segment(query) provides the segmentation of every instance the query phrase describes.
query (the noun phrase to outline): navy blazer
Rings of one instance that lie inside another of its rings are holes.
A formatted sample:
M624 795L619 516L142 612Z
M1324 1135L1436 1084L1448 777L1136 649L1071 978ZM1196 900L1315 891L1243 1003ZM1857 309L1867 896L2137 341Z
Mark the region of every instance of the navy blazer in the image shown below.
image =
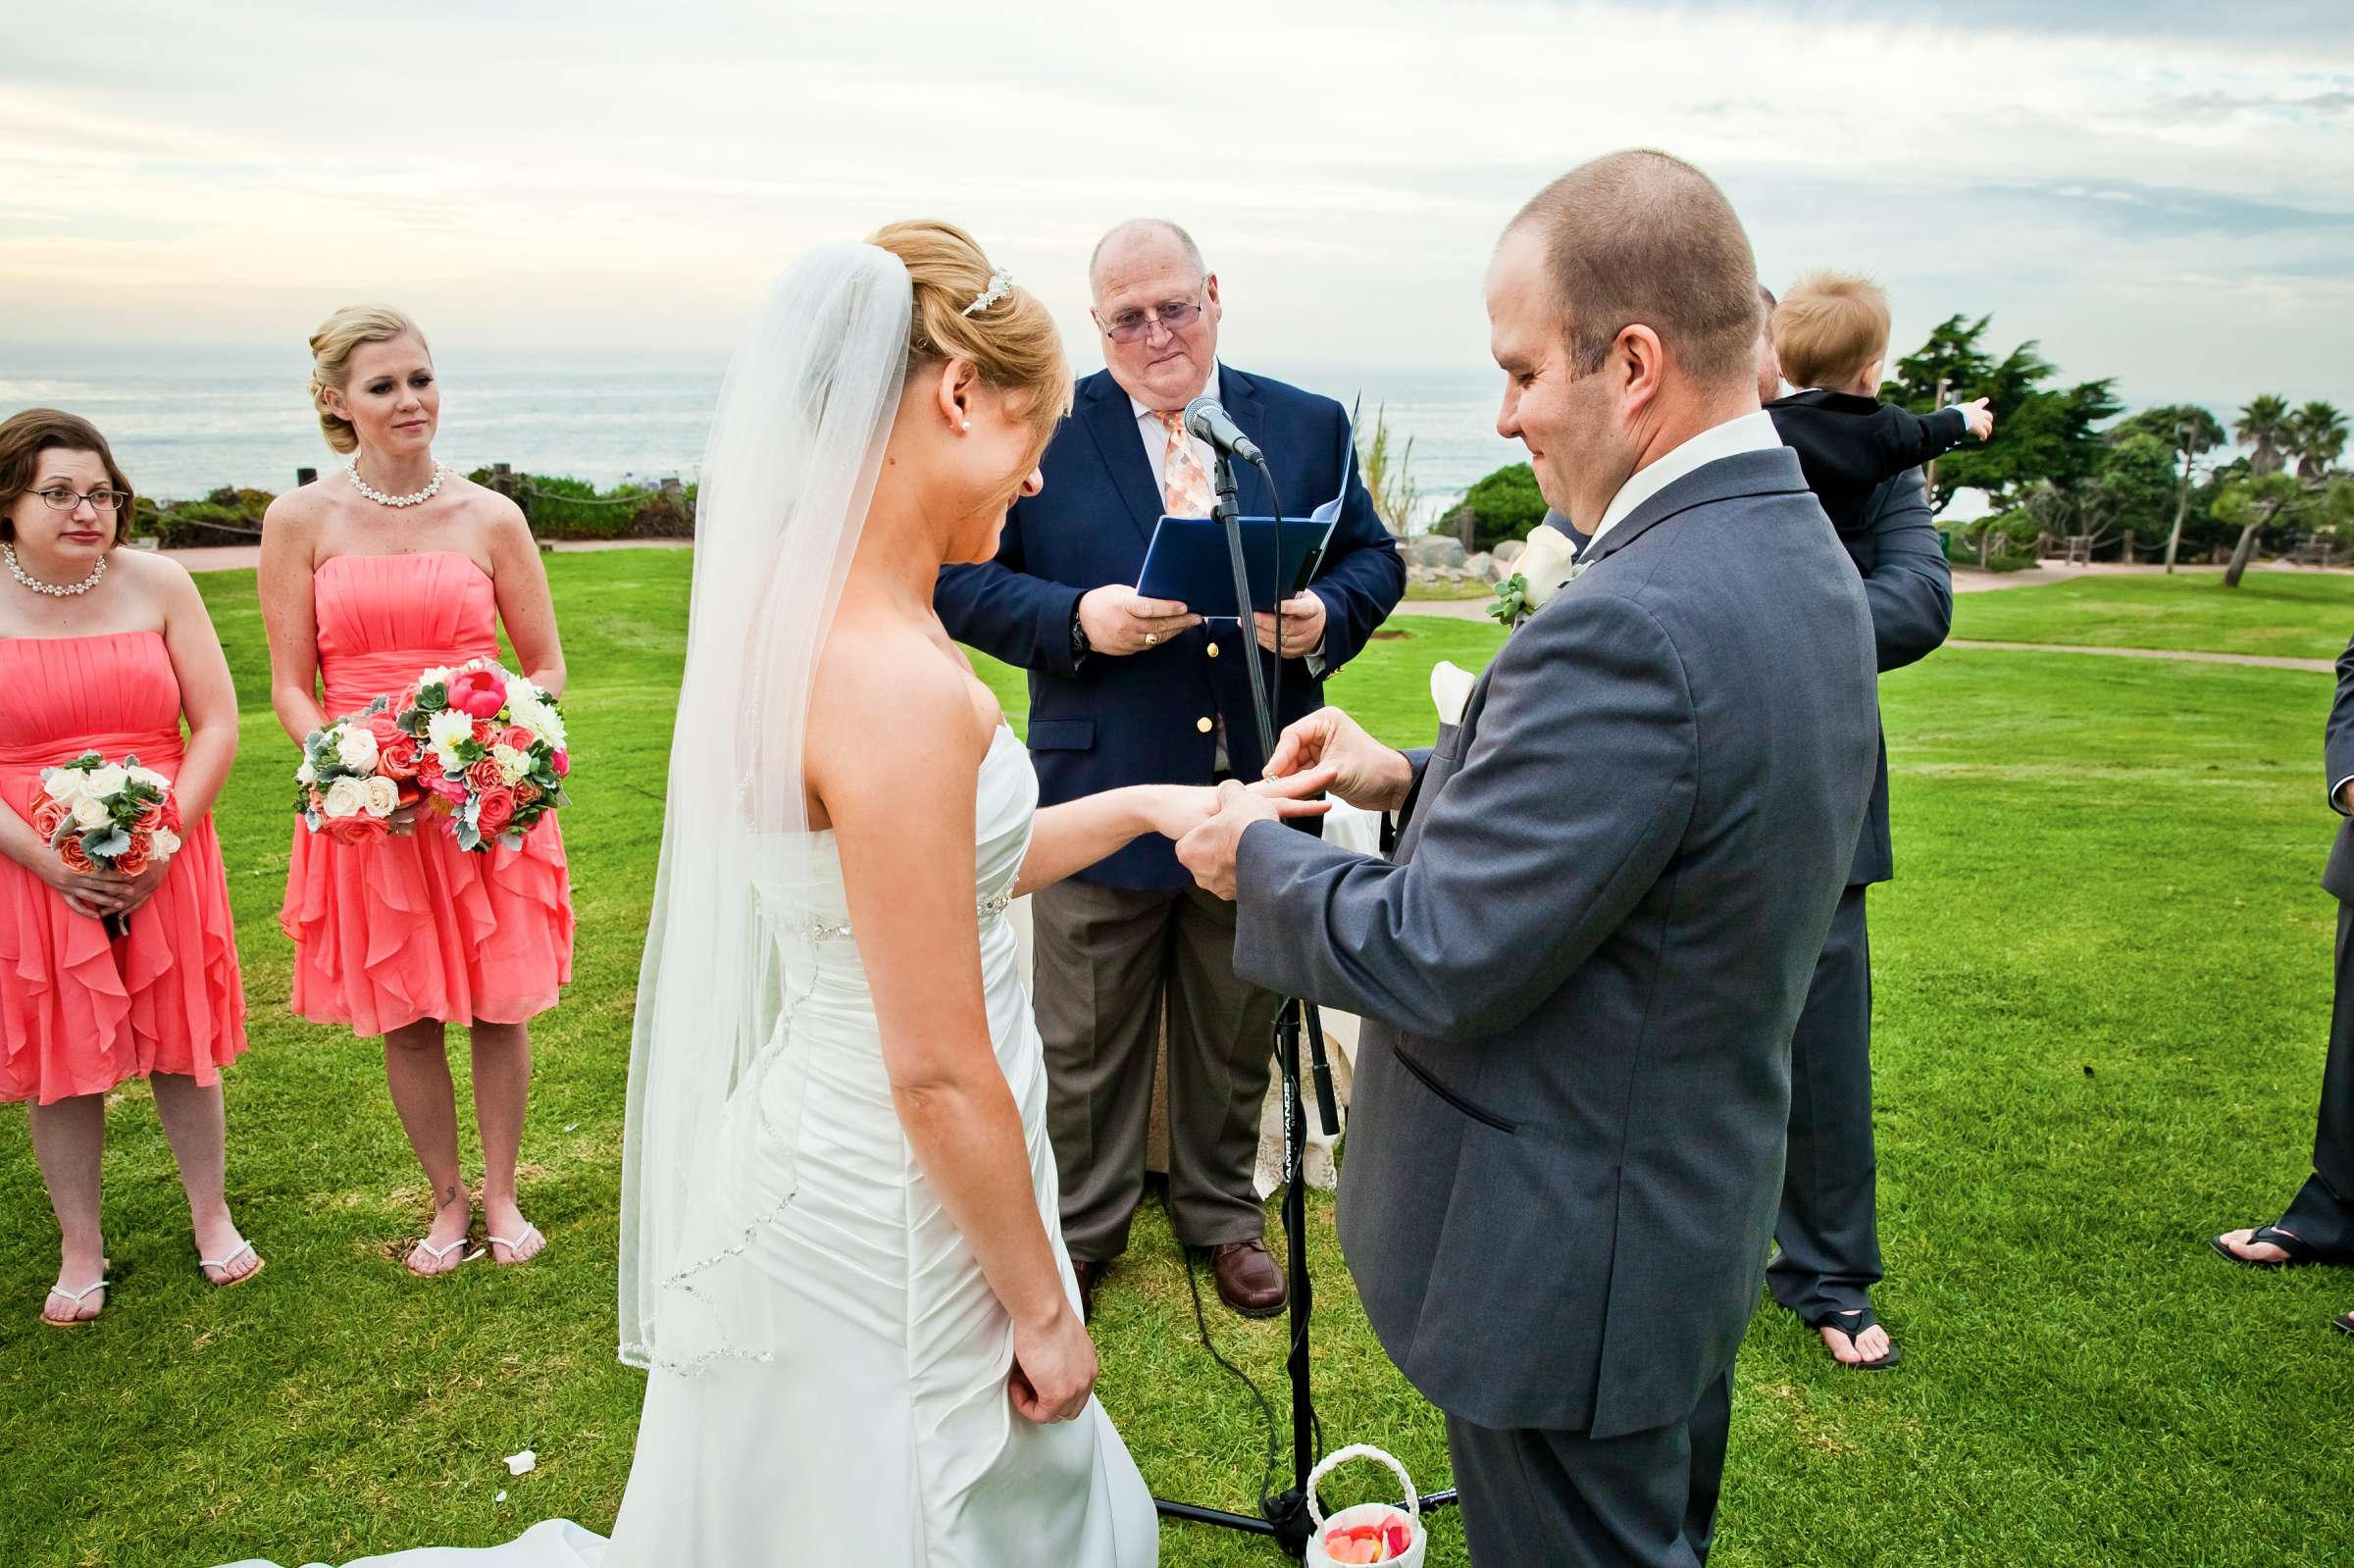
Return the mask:
M1234 623L1208 623L1134 655L1073 657L1069 632L1080 596L1100 585L1136 582L1162 505L1129 396L1105 370L1078 382L1074 411L1056 432L1043 460L1044 491L1012 506L995 561L944 568L936 589L936 610L952 637L1029 673L1029 743L1040 780L1042 804L1054 804L1116 786L1150 783L1207 784L1214 772L1214 722L1223 718L1232 773L1252 780L1264 768L1246 665ZM1358 476L1347 415L1336 401L1221 365L1221 399L1239 427L1262 447L1279 484L1284 516L1301 517L1346 490L1327 555L1310 586L1327 612L1320 665L1327 676L1353 658L1404 594L1405 567ZM1166 839L1148 835L1080 874L1087 880L1136 889L1173 889L1193 885ZM1277 729L1322 705L1321 682L1301 659L1283 661ZM1245 466L1237 489L1243 516L1266 516L1271 502L1261 476ZM1272 682L1275 660L1261 658Z

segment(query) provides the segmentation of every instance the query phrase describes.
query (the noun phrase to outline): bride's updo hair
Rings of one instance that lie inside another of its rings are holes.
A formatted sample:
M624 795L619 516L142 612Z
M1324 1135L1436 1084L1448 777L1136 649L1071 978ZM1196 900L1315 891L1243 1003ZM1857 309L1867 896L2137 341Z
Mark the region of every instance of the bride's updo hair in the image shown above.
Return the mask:
M984 308L967 315L967 309L991 290L995 269L973 237L959 228L941 221L908 221L886 226L867 240L897 257L909 275L913 294L908 355L910 372L959 358L973 362L983 381L1002 391L1020 394L1020 417L1037 430L1042 444L1072 406L1072 379L1053 319L1044 303L1017 282Z
M309 344L315 359L308 386L326 441L335 452L347 454L357 451L358 439L350 422L329 412L324 393L331 388L339 393L347 389L351 356L362 345L413 336L430 357L430 345L414 322L400 311L387 306L347 306L336 311L310 335Z

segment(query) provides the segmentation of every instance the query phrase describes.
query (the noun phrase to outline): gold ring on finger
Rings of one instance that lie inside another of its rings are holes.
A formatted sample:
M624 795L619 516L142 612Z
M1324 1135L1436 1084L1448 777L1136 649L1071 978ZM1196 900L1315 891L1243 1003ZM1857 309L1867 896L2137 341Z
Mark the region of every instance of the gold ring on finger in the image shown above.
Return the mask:
M1156 632L1148 632L1145 635L1145 641L1148 646L1156 645L1158 637Z

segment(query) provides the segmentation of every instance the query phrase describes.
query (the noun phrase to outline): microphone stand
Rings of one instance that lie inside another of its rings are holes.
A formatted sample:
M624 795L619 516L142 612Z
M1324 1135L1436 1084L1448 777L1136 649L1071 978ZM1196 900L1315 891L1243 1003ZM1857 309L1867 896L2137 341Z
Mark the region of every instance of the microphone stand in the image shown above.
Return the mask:
M1261 1499L1262 1515L1256 1517L1155 1497L1156 1511L1163 1517L1270 1538L1293 1559L1303 1558L1314 1529L1307 1511L1307 1479L1319 1457L1315 1452L1317 1430L1310 1389L1308 1327L1313 1299L1306 1252L1301 1042L1305 1019L1309 1068L1324 1128L1338 1133L1339 1113L1318 1011L1296 996L1280 1000L1274 1036L1284 1139L1284 1193L1280 1209L1287 1244L1288 1322L1292 1332L1287 1367L1291 1388L1294 1481L1288 1491ZM1254 632L1233 462L1226 452L1213 446L1215 496L1212 517L1223 525L1234 578L1240 631L1262 758L1272 758L1276 740L1274 706ZM1276 577L1280 595L1282 552L1280 499L1274 504ZM1278 598L1275 692L1281 692L1281 602ZM1257 465L1272 496L1274 483L1263 462Z

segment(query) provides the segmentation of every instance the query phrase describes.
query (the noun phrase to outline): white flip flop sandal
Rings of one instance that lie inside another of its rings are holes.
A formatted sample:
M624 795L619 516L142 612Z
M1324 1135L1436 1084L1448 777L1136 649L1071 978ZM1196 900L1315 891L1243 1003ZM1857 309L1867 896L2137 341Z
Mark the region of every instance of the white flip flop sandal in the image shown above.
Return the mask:
M436 1247L422 1238L414 1243L413 1251L421 1251L437 1264L454 1252L462 1251L468 1244L468 1238L463 1236L456 1240L444 1246ZM445 1269L436 1270L434 1275L426 1275L414 1270L407 1270L413 1277L426 1278L442 1277L470 1259L462 1256L457 1264Z
M215 1280L205 1275L206 1284L217 1290L230 1289L256 1278L267 1266L266 1260L261 1259L251 1240L243 1240L240 1245L222 1258L198 1258L200 1274L206 1269L220 1269L226 1276L230 1266L242 1256L253 1254L256 1260L256 1267L243 1275Z
M48 1294L64 1297L73 1303L77 1311L81 1303L89 1295L108 1287L110 1282L103 1275L97 1280L77 1290L53 1286ZM76 1317L62 1320L51 1318L43 1311L41 1321L49 1327L61 1329L80 1328L97 1321L96 1317L87 1318Z
M504 1260L498 1260L493 1253L493 1261L503 1267L534 1261L537 1254L534 1254L534 1258L524 1258L516 1256L522 1246L536 1236L539 1237L544 1250L545 1239L535 1224L528 1222L520 1236L512 1239L491 1236L486 1239L491 1245L508 1247L510 1256Z

